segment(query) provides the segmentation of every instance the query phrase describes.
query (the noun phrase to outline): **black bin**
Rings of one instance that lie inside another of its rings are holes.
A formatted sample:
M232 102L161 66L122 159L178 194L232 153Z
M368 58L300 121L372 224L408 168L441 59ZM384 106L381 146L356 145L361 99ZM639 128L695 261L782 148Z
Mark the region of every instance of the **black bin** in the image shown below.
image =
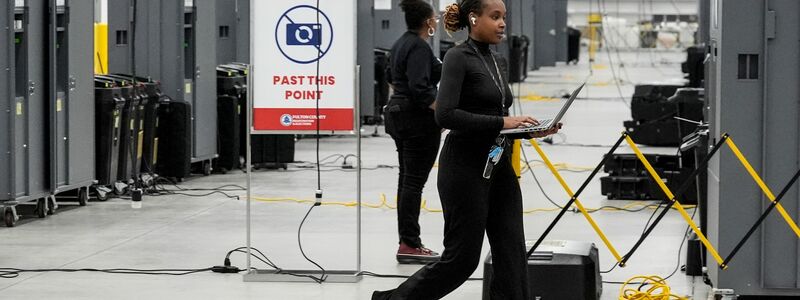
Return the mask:
M528 56L530 41L527 36L519 36L515 35L511 37L511 43L509 65L509 83L519 83L524 81L527 77L527 68Z
M159 107L159 117L160 123L158 128L159 144L157 151L158 160L156 166L156 171L160 176L172 178L180 181L189 176L191 171L192 139L191 125L192 107L191 103L185 101L166 98Z
M120 87L122 96L126 101L122 116L122 136L123 143L120 148L119 161L119 167L117 179L124 183L130 183L139 181L142 156L142 146L144 138L143 124L144 112L148 100L141 89L128 79L113 75L99 75L96 77L115 82Z
M295 146L294 135L253 135L251 138L252 165L257 168L286 168L288 163L294 162ZM247 99L247 71L248 65L241 63L230 63L219 67L238 72L239 76L236 80L243 80L236 84L222 89L229 93L238 93L241 112L239 143L239 147L240 157L246 157L247 143L246 136L248 128L246 119Z
M241 111L240 116L238 140L239 144L238 148L239 152L239 162L242 162L246 154L247 114L246 116L247 106L247 71L248 65L241 63L232 63L219 66L227 71L236 72L236 75L225 75L231 78L220 83L220 79L218 76L218 94L234 95L238 98L239 104L238 106Z
M95 81L95 106L96 110L95 121L96 141L95 145L96 157L96 170L98 185L108 186L116 182L119 162L118 158L120 150L121 140L122 115L125 105L125 101L121 94L121 89L115 86L114 82L101 80L99 79Z
M242 97L246 92L246 70L234 65L222 65L217 67L217 83L218 97L217 101L218 125L219 157L213 161L213 169L224 172L240 167L241 140L245 138L242 132L243 128L242 123L246 123L246 120L241 119L246 115L242 114L246 100Z
M571 63L578 64L580 57L580 46L581 32L574 28L568 26L568 58L567 63Z
M289 163L294 162L295 146L294 135L253 135L251 138L252 146L251 151L252 165L256 168L280 168L287 169Z
M166 98L162 92L160 83L149 78L141 77L137 77L125 74L113 74L115 77L133 82L140 96L146 100L141 103L143 110L140 114L140 123L143 134L141 145L141 164L140 171L144 173L154 173L157 162L158 154L157 156L158 145L159 107L166 102Z

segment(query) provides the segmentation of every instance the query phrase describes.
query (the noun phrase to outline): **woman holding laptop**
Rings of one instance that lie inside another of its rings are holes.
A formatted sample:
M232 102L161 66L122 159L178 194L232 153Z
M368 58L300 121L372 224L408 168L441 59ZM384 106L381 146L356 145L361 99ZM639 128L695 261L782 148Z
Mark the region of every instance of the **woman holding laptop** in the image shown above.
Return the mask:
M490 285L492 299L529 299L526 252L522 218L522 198L518 181L510 163L512 139L499 134L501 130L539 125L538 121L530 116L508 117L508 109L514 101L506 76L507 62L489 48L504 40L506 7L502 0L463 0L458 4L450 5L445 13L444 21L448 30L455 31L465 28L469 30L469 37L464 43L453 48L446 55L436 105L436 120L440 126L450 130L440 154L438 180L438 188L445 218L443 243L445 248L439 261L425 266L394 290L373 293L373 299L440 299L464 283L479 265L484 233L488 236L493 256L494 277ZM556 133L561 125L557 124L548 130L525 134L531 138L542 137Z

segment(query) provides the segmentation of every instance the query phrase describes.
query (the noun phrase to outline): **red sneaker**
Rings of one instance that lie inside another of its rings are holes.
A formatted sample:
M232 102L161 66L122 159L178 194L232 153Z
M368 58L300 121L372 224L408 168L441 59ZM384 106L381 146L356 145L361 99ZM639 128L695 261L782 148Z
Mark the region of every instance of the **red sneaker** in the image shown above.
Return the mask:
M438 261L440 258L440 254L429 249L422 246L418 248L413 248L403 243L400 243L396 256L398 263L403 264L425 264Z

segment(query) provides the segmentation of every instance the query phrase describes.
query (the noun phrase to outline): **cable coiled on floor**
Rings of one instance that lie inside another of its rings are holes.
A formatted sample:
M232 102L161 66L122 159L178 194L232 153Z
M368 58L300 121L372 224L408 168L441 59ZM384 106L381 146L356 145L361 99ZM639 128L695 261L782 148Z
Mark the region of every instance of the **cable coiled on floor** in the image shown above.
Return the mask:
M688 298L676 295L671 293L671 289L666 280L658 276L641 276L635 276L627 280L620 288L619 300L668 300L673 299L688 300Z

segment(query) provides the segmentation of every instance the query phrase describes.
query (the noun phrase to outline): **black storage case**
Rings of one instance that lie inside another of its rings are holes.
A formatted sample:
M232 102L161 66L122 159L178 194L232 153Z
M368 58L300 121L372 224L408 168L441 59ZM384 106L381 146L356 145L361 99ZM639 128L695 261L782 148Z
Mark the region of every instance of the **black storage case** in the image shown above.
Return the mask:
M680 125L677 120L671 119L660 121L661 122L650 122L642 123L635 121L625 121L623 125L630 136L637 144L653 146L678 146L681 140L678 127Z
M113 82L100 80L95 80L95 107L96 111L95 120L96 124L95 128L96 138L95 149L96 157L96 172L98 185L107 186L111 185L117 181L120 148L121 142L121 130L122 116L125 105L125 99L122 97L120 88L115 86Z
M687 53L687 59L681 66L682 72L686 74L685 78L689 80L688 87L698 88L703 87L704 75L705 71L704 62L706 55L706 47L698 46L694 46L686 49Z
M246 109L246 69L239 65L221 65L217 67L217 85L218 97L217 101L218 143L219 147L218 151L219 155L213 162L213 169L223 173L240 167L240 160L241 148L245 143L241 141L246 138L246 120L242 119L247 116L242 111Z
M219 157L215 160L213 169L223 173L240 167L240 139L241 115L239 105L239 98L227 95L220 95L217 101L218 123L218 143L220 146L218 151Z
M577 64L580 58L580 44L581 32L574 28L568 27L567 32L568 30L568 52L567 63L572 63Z
M601 193L606 196L609 200L669 200L656 182L652 180L649 175L637 176L612 176L601 177ZM692 171L690 168L684 168L679 171L669 171L657 170L667 186L675 194L678 188L687 180ZM688 189L683 193L676 196L680 203L693 205L698 203L698 198L697 181L693 179L693 181Z
M117 180L124 183L130 183L139 179L142 154L141 147L144 137L143 127L144 107L147 103L147 99L139 88L134 86L132 82L126 79L111 75L97 75L96 77L105 80L113 82L120 88L122 97L126 100L122 116L121 135L122 144L120 145L119 158L119 166Z
M614 153L604 166L604 172L614 176L626 176L630 177L647 176L648 174L644 166L635 154L618 154ZM680 170L680 157L676 155L644 154L645 157L648 161L655 169L668 170Z
M251 154L252 160L251 164L256 168L287 168L289 163L294 162L295 146L294 135L251 135ZM228 70L238 72L239 78L243 81L231 86L239 89L239 105L244 113L247 109L247 64L233 63L219 66ZM247 130L246 114L242 113L240 122L239 151L242 158L246 157L247 143L246 136ZM234 93L234 89L225 88L226 93Z
M159 111L160 124L158 133L161 145L158 149L158 161L156 169L159 176L169 177L181 180L188 177L191 171L192 138L191 125L192 108L191 103L184 101L169 99L162 106L161 104Z
M253 135L251 138L252 146L251 151L252 165L257 168L280 168L287 169L289 163L294 162L295 146L294 135Z
M653 200L650 189L651 177L619 176L607 176L601 178L601 193L606 196L610 200Z
M218 80L218 94L223 95L236 96L239 102L240 114L238 140L239 142L237 160L242 163L246 157L247 141L246 136L248 131L247 124L247 65L240 63L232 63L230 64L220 65L217 70ZM228 154L224 153L220 153L220 157Z
M602 278L599 272L599 256L597 248L592 243L575 241L548 241L543 242L528 260L528 274L531 299L540 299L544 300L555 299L566 299L573 300L588 299L600 299L602 292ZM483 300L490 300L490 284L493 277L492 258L490 253L484 263Z
M526 36L521 36L513 35L511 38L511 44L509 56L509 83L522 83L527 77L527 69L528 57L530 42L529 38Z
M143 109L140 116L140 123L143 134L141 145L141 162L140 171L144 173L154 173L157 162L157 153L159 137L158 138L159 114L159 108L165 100L165 96L163 94L159 83L149 78L141 77L137 77L125 74L106 75L136 83L135 85L141 97L147 99L142 103Z
M681 86L677 85L660 85L646 84L644 85L636 85L634 93L631 100L631 109L633 121L651 121L664 118L668 115L674 115L676 110L675 105L665 105L668 98L672 97Z

